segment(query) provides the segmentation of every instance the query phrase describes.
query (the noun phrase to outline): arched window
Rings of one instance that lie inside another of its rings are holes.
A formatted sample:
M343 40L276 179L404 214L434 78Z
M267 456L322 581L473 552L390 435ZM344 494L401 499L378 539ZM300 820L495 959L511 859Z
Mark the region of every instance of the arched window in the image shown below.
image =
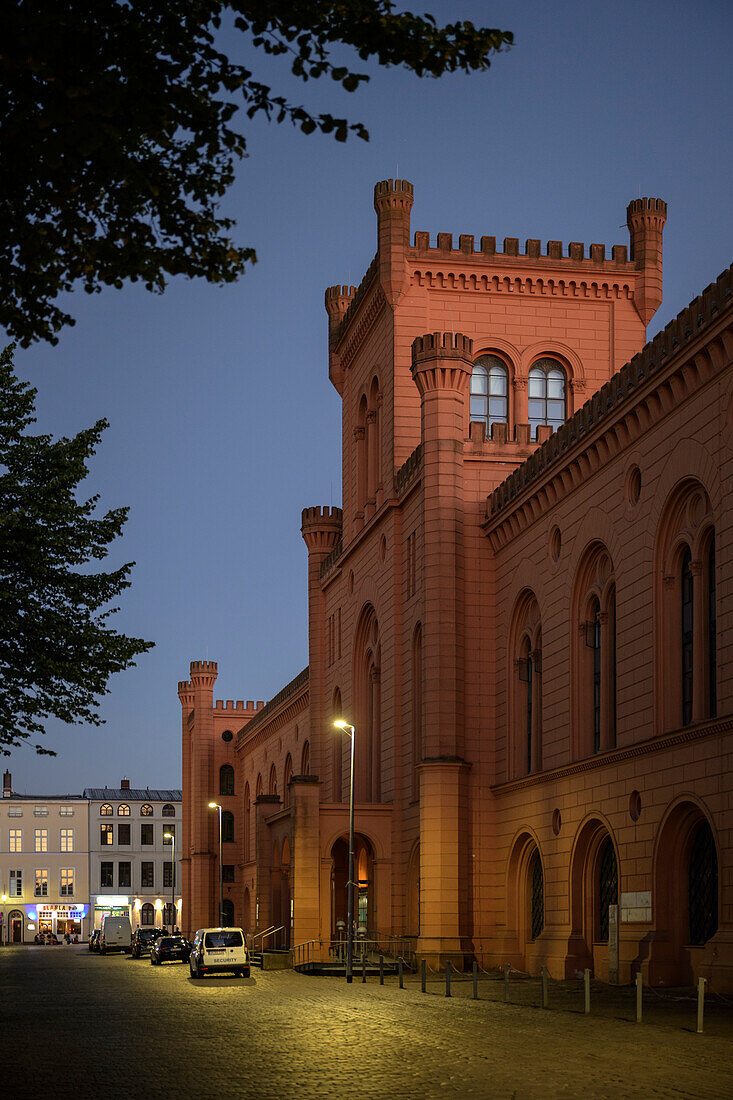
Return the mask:
M531 590L525 590L518 599L512 618L510 630L510 660L514 675L511 687L510 703L511 707L510 724L511 735L508 766L508 774L516 777L540 770L542 765L542 631L539 604Z
M251 804L249 783L245 783L244 800L244 859L246 863L251 859Z
M234 842L234 816L232 812L228 811L222 811L222 841L232 843Z
M532 438L536 438L536 428L541 425L549 425L556 431L566 419L566 378L564 369L559 362L551 358L543 358L534 363L528 373L528 413Z
M289 752L286 757L284 768L284 779L283 800L286 807L290 806L290 798L291 794L290 789L290 782L292 778L293 768L291 755Z
M422 629L419 622L414 630L412 652L412 769L412 796L416 801L419 797L419 773L417 769L423 758L423 717L424 705Z
M105 802L100 808L100 816L113 816L113 808L111 804Z
M141 908L141 915L140 919L141 925L145 925L150 926L155 924L155 913L154 906L150 903L144 903Z
M229 796L235 794L235 783L234 770L233 766L229 764L221 765L219 779L220 795Z
M530 638L526 634L521 643L519 663L519 678L524 687L520 691L520 696L523 696L524 755L525 759L525 770L528 775L532 769L533 692L534 688L534 663Z
M705 944L716 932L718 927L718 873L717 856L714 839L708 821L702 821L697 827L693 835L689 863L689 943L695 945Z
M175 817L175 806L169 803L163 805L162 810L162 817Z
M691 568L691 552L687 546L683 553L681 564L681 620L680 624L681 658L682 725L688 725L692 719L693 673L693 576Z
M306 740L303 745L302 753L301 772L302 775L310 775L310 750L309 741Z
M572 640L573 683L572 730L573 753L577 759L614 748L616 741L616 588L612 561L604 544L596 541L591 544L582 555L575 577L572 600L573 614L577 616L577 632Z
M706 564L707 606L708 620L706 666L708 683L708 712L710 717L715 717L717 713L717 651L716 632L717 628L716 597L715 538L714 532L711 531Z
M535 850L534 855L531 857L528 870L530 907L529 922L531 940L536 940L542 932L544 927L544 884L543 869L539 851Z
M263 793L263 784L262 777L261 773L258 773L256 784L256 790L255 799L259 798Z
M594 754L599 752L601 743L601 636L600 601L594 596L589 603L589 618L586 622L586 645L591 651L591 659L589 663L591 712L592 744Z
M127 804L119 804L117 811L118 816L130 816L130 806Z
M333 787L332 796L334 802L340 803L343 795L343 732L332 727L332 759ZM337 687L334 693L332 713L334 720L342 718L342 701L340 691Z
M470 383L470 420L485 423L487 439L489 437L492 423L508 423L508 371L506 366L497 356L487 355L478 359L474 365Z
M607 943L609 938L609 905L618 905L618 875L615 851L611 838L607 837L599 851L598 860L597 887L596 893L598 910L597 922L599 943Z
M270 770L269 779L269 787L268 791L269 795L277 795L277 773L275 764L273 763Z
M177 914L176 907L170 903L166 903L163 909L163 925L166 927L172 932L177 924Z
M380 417L381 395L378 380L375 376L371 383L369 399L369 405L366 417L367 475L367 502L370 506L379 504L377 498L378 492L381 487L380 452Z
M140 810L140 816L153 816L153 808L151 804L146 803L141 805Z
M357 467L357 510L363 521L363 517L367 496L367 447L366 438L368 402L365 393L361 398L358 409L354 433L356 449Z

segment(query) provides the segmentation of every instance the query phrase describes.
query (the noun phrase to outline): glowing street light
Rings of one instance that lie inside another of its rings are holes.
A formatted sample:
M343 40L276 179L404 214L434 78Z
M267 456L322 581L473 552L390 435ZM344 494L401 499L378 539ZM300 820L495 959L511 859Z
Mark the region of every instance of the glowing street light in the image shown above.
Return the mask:
M354 867L354 766L355 744L355 727L341 718L333 722L335 727L349 734L350 738L350 797L349 820L349 864L347 890L347 949L346 978L348 984L353 982L353 923Z
M223 928L223 885L222 862L222 805L213 801L208 804L210 809L217 809L219 821L219 926Z
M171 880L171 919L173 927L169 930L173 933L175 928L175 874L175 833L171 831L166 831L163 835L165 840L170 840L172 849L171 856L172 869Z

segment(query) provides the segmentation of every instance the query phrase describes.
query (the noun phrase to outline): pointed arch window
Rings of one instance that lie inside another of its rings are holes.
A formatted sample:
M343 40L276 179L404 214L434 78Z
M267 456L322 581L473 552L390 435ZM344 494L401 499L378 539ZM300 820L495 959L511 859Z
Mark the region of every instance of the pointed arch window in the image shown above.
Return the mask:
M274 763L273 763L270 770L269 781L269 787L268 791L269 795L277 795L277 771Z
M284 768L283 795L283 800L285 807L290 807L290 782L292 778L293 768L292 761L292 757L289 752L286 757Z
M413 731L412 746L413 752L412 796L415 801L419 798L419 774L417 770L423 756L423 719L424 699L423 678L422 627L419 623L414 630L412 657L412 717Z
M310 750L309 741L305 740L302 751L301 774L304 775L310 775Z
M487 355L477 360L473 368L470 384L470 420L485 423L487 437L490 436L491 425L495 423L508 423L508 403L509 377L507 367L497 356Z
M563 367L557 360L550 358L543 358L534 363L528 374L528 413L532 439L536 438L537 427L541 425L549 425L556 431L567 417L566 394L566 376Z

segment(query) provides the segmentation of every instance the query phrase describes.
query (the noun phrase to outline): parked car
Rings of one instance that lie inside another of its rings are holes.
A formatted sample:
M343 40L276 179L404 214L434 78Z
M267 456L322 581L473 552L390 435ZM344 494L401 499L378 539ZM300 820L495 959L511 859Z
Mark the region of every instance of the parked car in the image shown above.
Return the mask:
M164 934L160 928L137 928L132 936L131 943L131 953L133 958L139 958L143 955L149 953L153 942Z
M109 915L102 918L99 943L99 953L103 955L110 951L121 951L129 954L132 935L129 917L123 916Z
M93 931L89 939L88 946L90 952L98 952L99 948L100 930L98 929Z
M244 931L240 928L210 928L198 930L195 935L189 959L191 978L198 979L209 973L233 972L235 976L250 977L250 961Z
M154 940L150 947L150 959L151 965L159 965L164 962L173 961L179 961L184 963L189 960L192 945L183 936L161 936Z

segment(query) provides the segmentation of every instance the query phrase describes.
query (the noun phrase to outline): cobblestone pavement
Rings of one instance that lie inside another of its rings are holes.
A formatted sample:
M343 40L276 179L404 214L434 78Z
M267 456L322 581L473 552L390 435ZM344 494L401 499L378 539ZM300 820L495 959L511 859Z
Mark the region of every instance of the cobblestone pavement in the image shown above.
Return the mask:
M308 977L286 972L256 972L248 981L226 976L191 982L187 967L172 963L160 968L125 956L98 957L79 947L0 948L0 1038L2 1095L15 1100L44 1097L157 1098L354 1098L471 1096L509 1098L727 1098L733 1096L733 999L710 1007L704 1036L695 1035L695 1000L647 997L643 1024L632 1023L633 991L611 991L594 986L592 1016L583 1015L581 986L552 983L550 1011L538 1009L538 983L513 982L510 1004L504 1004L501 982L481 981L478 1001L472 1000L470 983L454 981L450 1000L439 981L431 981L426 996L412 977L402 991L392 978L382 988L375 977L348 987L343 979Z

